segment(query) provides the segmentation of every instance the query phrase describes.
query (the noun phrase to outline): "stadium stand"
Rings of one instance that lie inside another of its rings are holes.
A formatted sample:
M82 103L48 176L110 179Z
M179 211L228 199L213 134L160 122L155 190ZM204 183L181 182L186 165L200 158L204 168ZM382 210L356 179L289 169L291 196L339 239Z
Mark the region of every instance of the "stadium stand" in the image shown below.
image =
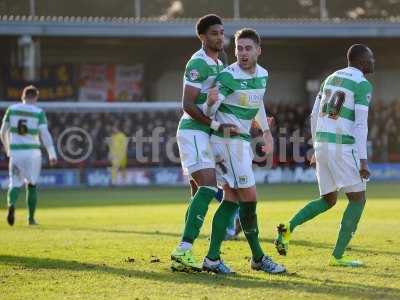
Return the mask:
M225 18L232 18L234 14L232 0L218 1L211 2L206 0L193 1L189 0L172 1L168 0L159 0L147 1L141 0L140 15L146 18L158 18L163 17L174 18L196 18L212 11L219 14ZM70 6L68 2L60 3L49 0L36 0L36 14L42 16L54 15L59 16L78 16L131 17L136 15L135 8L132 1L117 0L112 2L112 6L108 0L87 0L80 3L79 7ZM275 1L271 0L252 0L252 5L248 5L247 1L240 1L240 17L245 18L319 18L319 1L301 0L296 1L288 0ZM400 7L398 1L388 0L375 1L361 0L337 0L326 2L330 18L346 18L357 19L380 18L398 18L400 14ZM19 15L29 14L29 1L17 0L5 0L0 2L0 11L6 11L10 14Z
M128 137L135 137L140 130L143 137L151 137L154 129L158 127L163 129L160 140L160 158L156 165L165 166L177 166L177 162L171 162L167 155L165 147L167 140L174 138L181 113L181 110L154 110L156 111L132 112L119 113L115 112L110 113L102 112L91 113L65 112L51 112L47 114L51 132L56 142L66 128L77 126L87 131L96 143L92 155L82 164L86 167L103 167L109 165L107 139L111 134L111 129L116 123ZM295 137L303 138L299 142L300 156L304 156L310 148L310 137L308 116L311 110L305 106L270 102L267 106L269 114L275 118L275 125L273 129L275 140L275 165L285 165L292 166L296 163L293 160L293 145ZM397 124L400 124L400 101L389 103L377 100L371 109L369 135L370 145L369 150L373 162L400 162L400 138L397 133ZM144 166L136 160L136 152L135 145L131 139L128 148L128 166ZM143 155L150 158L152 154L151 143L143 143ZM67 161L60 161L60 167L66 167L71 166ZM286 161L280 161L279 154L285 153ZM175 144L173 153L177 156L178 150ZM144 165L152 166L151 161ZM3 162L2 168L6 167Z

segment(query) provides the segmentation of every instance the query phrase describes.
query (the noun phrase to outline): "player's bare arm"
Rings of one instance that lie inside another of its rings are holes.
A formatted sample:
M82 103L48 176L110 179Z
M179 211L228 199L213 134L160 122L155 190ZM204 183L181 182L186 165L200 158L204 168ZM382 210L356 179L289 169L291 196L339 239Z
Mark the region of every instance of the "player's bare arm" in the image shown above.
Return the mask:
M184 111L188 114L194 119L206 125L210 126L212 121L209 117L205 116L197 107L195 103L195 101L198 96L201 90L197 88L192 86L186 85L184 87L182 103L182 107Z
M360 159L360 177L363 179L368 180L370 176L370 172L368 166L368 160L366 159Z
M184 88L183 97L183 110L193 118L193 119L211 127L213 130L226 132L229 136L233 136L239 134L238 128L232 124L221 124L204 115L198 108L195 103L195 100L198 95L200 90L194 87L186 85Z

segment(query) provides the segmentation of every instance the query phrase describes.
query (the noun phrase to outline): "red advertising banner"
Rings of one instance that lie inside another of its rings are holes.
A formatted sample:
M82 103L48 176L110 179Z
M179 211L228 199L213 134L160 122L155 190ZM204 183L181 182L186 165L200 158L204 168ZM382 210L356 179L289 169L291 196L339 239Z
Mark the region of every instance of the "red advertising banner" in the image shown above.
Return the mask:
M143 98L143 89L142 85L143 75L143 65L91 65L87 64L82 66L80 71L79 90L78 101L98 101L102 102L125 101L141 101Z

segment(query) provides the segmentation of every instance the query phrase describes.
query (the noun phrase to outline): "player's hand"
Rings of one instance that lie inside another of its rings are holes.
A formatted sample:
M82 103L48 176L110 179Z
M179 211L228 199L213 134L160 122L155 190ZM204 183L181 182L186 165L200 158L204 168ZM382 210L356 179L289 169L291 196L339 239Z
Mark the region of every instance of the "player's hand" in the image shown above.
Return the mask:
M276 124L275 118L272 116L271 117L267 117L267 122L269 126L270 129L274 127Z
M221 124L219 128L218 127L218 131L222 132L224 137L229 137L236 136L240 134L239 128L235 125L234 124L230 124L226 123L227 124Z
M368 167L368 163L366 159L361 159L360 162L360 171L359 171L361 179L368 181L370 177L370 172Z
M57 159L53 158L49 159L49 163L51 167L52 165L52 167L56 165L57 163Z
M316 160L315 153L313 153L310 159L310 165L311 167L315 167L316 165Z
M263 133L264 144L265 143L262 147L262 151L263 151L265 155L268 155L273 153L274 145L274 141L270 130L268 130Z
M10 152L9 147L5 146L2 147L7 158L8 157L10 156Z
M218 100L219 95L219 91L217 86L216 86L214 87L213 87L208 90L207 99L207 105L209 106L213 106Z

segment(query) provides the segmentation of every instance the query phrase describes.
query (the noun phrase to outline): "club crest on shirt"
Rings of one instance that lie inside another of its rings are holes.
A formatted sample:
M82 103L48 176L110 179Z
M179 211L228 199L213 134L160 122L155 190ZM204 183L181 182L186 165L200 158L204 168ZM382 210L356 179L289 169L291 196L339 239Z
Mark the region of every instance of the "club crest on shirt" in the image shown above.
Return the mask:
M189 76L190 80L192 80L193 81L198 79L199 77L199 72L195 69L194 69L189 72Z
M261 81L262 87L266 87L266 79L262 79Z

